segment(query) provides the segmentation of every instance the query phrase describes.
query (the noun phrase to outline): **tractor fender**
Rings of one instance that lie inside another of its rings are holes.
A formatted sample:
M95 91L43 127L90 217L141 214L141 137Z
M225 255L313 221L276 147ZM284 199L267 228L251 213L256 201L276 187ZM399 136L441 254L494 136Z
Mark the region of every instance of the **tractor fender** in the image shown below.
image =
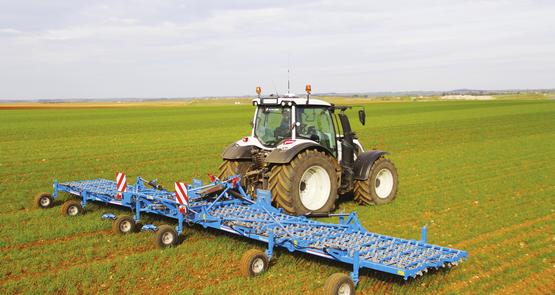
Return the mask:
M377 150L370 150L372 151L361 152L358 156L354 164L354 179L359 180L364 180L368 179L370 170L374 162L379 158L384 155L389 154L388 152Z
M222 155L224 160L238 160L242 159L245 160L249 160L253 157L251 151L253 147L258 148L264 150L272 150L263 146L257 138L250 136L241 139L229 145L224 151Z
M252 155L251 152L251 146L244 145L240 145L236 143L231 143L225 150L222 155L223 159L226 160L250 159L251 159Z
M276 149L269 153L264 162L275 164L284 164L288 163L298 154L303 151L307 149L314 149L322 151L330 155L334 155L328 149L317 143L313 141L307 140L296 140L297 144L289 144L283 143L279 145Z

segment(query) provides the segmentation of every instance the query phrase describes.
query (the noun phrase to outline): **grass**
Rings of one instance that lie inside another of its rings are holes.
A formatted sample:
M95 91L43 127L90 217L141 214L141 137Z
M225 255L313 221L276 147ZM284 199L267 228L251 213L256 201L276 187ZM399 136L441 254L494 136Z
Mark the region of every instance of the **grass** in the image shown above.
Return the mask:
M53 180L77 180L101 177L114 178L115 171L125 170L131 180L138 174L146 178L157 178L164 184L199 177L206 180L206 173L217 170L223 148L249 132L252 107L247 105L151 104L125 107L48 108L0 110L0 293L122 293L201 293L210 294L233 293L271 294L280 293L319 293L324 281L330 273L350 271L344 266L305 256L278 251L276 261L267 274L257 279L241 278L236 267L242 253L258 244L216 232L193 228L186 233L184 242L178 248L161 251L153 247L150 232L121 237L110 234L110 223L99 220L103 211L120 212L94 205L88 213L70 220L61 216L58 207L46 210L31 210L31 200L35 193L50 190ZM353 119L353 124L364 146L388 150L399 171L400 185L397 200L385 206L360 207L347 198L341 201L339 210L356 210L363 224L370 231L407 238L418 238L420 226L429 224L429 242L468 250L469 260L449 271L437 271L415 280L404 281L395 277L370 271L363 271L358 289L360 293L394 294L401 293L515 293L525 287L529 293L555 293L555 161L555 101L543 100L478 101L373 103L366 105L367 125L362 127Z

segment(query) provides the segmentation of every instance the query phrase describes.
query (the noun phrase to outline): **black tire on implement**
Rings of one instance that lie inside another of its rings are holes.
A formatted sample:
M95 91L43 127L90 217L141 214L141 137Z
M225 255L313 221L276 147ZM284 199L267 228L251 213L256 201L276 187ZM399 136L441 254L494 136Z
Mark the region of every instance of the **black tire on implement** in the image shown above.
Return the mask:
M340 171L335 159L320 151L314 150L307 150L300 152L289 164L276 165L272 167L269 182L269 188L271 191L273 200L277 206L292 214L301 215L311 212L318 213L327 213L332 211L335 207L335 202L337 198L337 191L340 174ZM301 201L299 189L301 184L301 179L304 172L314 166L318 166L324 169L328 174L330 178L330 191L327 200L323 206L316 210L310 210L303 205Z
M157 248L162 249L171 247L175 247L178 243L178 239L179 237L174 227L169 225L161 225L156 232L154 236L154 241L153 239L154 244Z
M33 206L35 208L39 208L44 209L52 207L54 203L54 201L52 197L49 193L40 193L34 197Z
M61 211L62 215L67 216L75 216L79 215L83 213L83 208L81 205L81 201L71 199L64 202L61 207Z
M242 275L246 277L253 277L259 275L263 273L268 269L269 265L269 259L263 251L256 249L251 249L244 253L240 261L239 269Z
M114 220L112 224L112 229L113 233L120 235L122 235L132 233L136 231L136 225L135 221L132 217L128 216L124 215L126 216L121 216Z
M393 163L387 159L382 157L374 162L370 170L368 180L355 180L353 192L354 200L360 204L367 205L378 205L391 202L396 196L398 185L398 176L397 171ZM376 187L380 185L376 178L381 170L386 169L390 171L393 177L393 186L388 196L381 198L376 194Z
M351 277L343 273L335 273L328 277L325 283L324 288L324 295L336 295L340 294L340 289L342 294L355 294L355 287Z

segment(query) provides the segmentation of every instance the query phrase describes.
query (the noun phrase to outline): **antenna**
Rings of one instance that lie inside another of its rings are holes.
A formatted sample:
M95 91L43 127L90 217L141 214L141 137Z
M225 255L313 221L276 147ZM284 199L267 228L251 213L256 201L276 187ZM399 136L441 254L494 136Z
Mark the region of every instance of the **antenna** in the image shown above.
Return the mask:
M287 77L287 93L290 94L290 54L288 54L287 59L288 57L288 61L287 64L288 62Z
M288 88L288 92L286 93L290 94L290 71L288 66L288 82L287 84Z

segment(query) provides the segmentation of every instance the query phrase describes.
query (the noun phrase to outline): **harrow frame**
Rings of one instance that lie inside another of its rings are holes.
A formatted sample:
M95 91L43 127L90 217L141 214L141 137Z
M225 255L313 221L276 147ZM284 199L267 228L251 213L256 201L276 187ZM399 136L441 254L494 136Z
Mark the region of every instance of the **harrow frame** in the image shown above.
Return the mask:
M355 212L348 214L329 214L338 217L338 223L325 223L302 216L292 216L271 205L271 192L264 190L258 190L256 200L246 193L240 185L240 176L236 175L223 181L217 180L206 185L196 178L188 188L189 201L185 213L179 210L181 205L177 202L175 193L166 190L146 187L147 181L139 176L134 185L130 185L127 190L119 195L114 181L99 179L59 183L54 181L52 198L56 199L62 191L81 198L81 205L84 209L90 202L110 204L130 209L133 213L134 222L139 222L143 213L167 217L177 221L176 234L183 234L185 223L221 230L267 244L265 254L270 260L276 247L284 248L291 252L298 251L351 265L352 269L350 276L355 286L359 280L359 271L364 268L380 271L403 277L405 280L422 275L430 269L453 266L466 259L468 254L464 251L426 243L427 229L422 227L422 240L409 240L368 232L359 221ZM141 230L157 231L158 227L152 224L145 224ZM115 214L103 214L103 219L116 219Z

